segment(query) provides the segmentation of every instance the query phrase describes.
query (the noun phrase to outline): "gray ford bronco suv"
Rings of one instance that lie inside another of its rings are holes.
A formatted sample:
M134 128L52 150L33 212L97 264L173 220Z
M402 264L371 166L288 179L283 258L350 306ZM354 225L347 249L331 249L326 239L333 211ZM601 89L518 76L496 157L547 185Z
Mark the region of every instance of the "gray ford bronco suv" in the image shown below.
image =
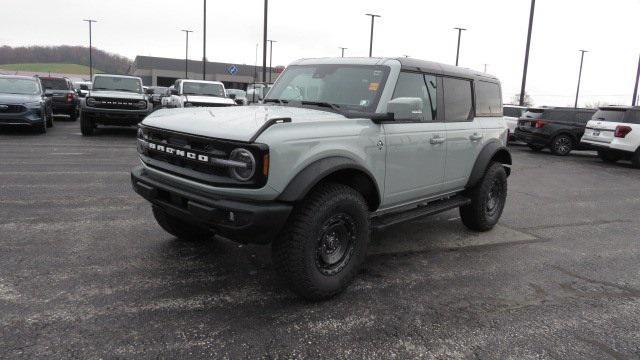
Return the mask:
M294 292L307 299L316 300L328 298L344 290L356 274L365 257L371 232L420 217L458 208L463 224L474 231L488 231L497 223L505 205L511 157L505 146L508 133L502 115L501 86L495 77L456 67L406 58L326 58L300 60L290 65L278 79L261 104L242 107L162 109L148 116L139 126L137 144L141 165L131 170L134 190L151 203L154 216L162 228L181 239L208 238L216 234L244 243L271 243L275 268Z
M99 74L93 77L92 88L80 103L80 123L82 135L88 136L93 135L97 125L134 126L144 119L153 109L153 105L144 92L141 77Z

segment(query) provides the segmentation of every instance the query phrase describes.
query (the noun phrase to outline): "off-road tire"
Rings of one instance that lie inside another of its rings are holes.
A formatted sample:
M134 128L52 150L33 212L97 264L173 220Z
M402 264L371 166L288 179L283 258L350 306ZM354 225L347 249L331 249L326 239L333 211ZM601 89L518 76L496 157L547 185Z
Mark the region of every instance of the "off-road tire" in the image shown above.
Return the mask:
M599 156L601 160L607 163L615 163L623 158L622 157L622 156L612 152L604 150L599 150L598 152L598 156Z
M490 230L496 225L503 211L506 202L507 190L507 174L502 164L493 162L488 168L483 177L476 186L468 190L465 195L471 199L471 204L460 207L460 214L463 224L469 229L482 232Z
M528 144L528 146L531 150L535 152L539 152L543 150L544 148L543 146L537 145Z
M95 130L95 125L93 120L89 118L87 118L81 111L80 116L80 124L81 132L83 136L91 136L94 134Z
M190 222L186 222L180 219L166 213L162 208L152 205L152 211L155 218L159 225L167 232L181 240L190 241L208 240L213 236L213 232L209 229Z
M365 258L370 235L369 209L365 200L359 192L348 186L335 183L326 183L318 186L300 203L295 206L287 224L281 234L272 244L273 262L277 272L294 292L307 300L316 301L329 298L343 291L353 279Z
M552 141L550 146L551 150L554 155L563 156L567 156L574 148L574 140L568 135L564 134L560 134L555 137Z

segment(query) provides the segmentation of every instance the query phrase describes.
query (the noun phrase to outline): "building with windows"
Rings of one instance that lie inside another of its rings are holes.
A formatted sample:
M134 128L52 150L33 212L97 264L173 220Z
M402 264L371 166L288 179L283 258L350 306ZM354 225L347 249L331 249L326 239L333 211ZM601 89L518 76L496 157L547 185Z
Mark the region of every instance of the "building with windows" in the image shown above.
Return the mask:
M179 59L145 56L137 56L129 72L129 74L141 77L145 86L171 86L178 79L185 78L185 59ZM228 63L210 62L206 62L206 80L219 81L223 82L225 87L246 90L247 85L257 82L262 82L262 67L250 65ZM202 80L202 61L189 60L187 70L188 78L193 79ZM267 69L267 81L269 81L269 69L271 72L271 78L274 82L283 68L281 67Z

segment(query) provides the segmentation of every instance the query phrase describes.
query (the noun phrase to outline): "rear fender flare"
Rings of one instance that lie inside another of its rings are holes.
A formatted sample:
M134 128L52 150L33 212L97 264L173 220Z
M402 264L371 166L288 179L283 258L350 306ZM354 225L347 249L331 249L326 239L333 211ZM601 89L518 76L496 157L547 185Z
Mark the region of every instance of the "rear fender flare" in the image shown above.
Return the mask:
M481 180L490 164L496 161L508 166L504 167L509 177L511 170L509 166L512 164L512 158L510 152L502 143L495 139L488 141L479 154L472 169L471 174L465 188L470 188L476 185Z

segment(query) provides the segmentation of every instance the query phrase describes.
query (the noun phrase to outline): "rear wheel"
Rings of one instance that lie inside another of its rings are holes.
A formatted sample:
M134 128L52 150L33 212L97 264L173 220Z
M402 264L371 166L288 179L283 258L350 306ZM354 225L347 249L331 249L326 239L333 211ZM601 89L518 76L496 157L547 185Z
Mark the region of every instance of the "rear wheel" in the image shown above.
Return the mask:
M167 232L182 240L187 240L191 241L200 240L207 240L213 236L213 232L207 228L191 223L184 221L168 214L161 208L156 206L152 206L153 215L160 226Z
M640 169L640 147L635 153L632 158L632 165L636 168Z
M357 273L365 257L370 234L369 209L362 195L354 189L345 185L333 183L327 183L316 188L295 208L281 237L272 243L273 259L276 270L294 292L304 298L311 300L322 300L342 292L349 284Z
M602 161L609 163L614 163L622 159L622 157L618 154L614 153L610 151L603 150L599 150L598 152L598 156L600 157Z
M555 137L552 142L551 147L552 153L559 156L565 156L569 154L573 149L574 143L573 145L573 140L569 135L562 134Z
M53 114L51 110L49 110L46 115L46 126L50 128L51 127L53 127Z
M487 231L493 228L497 223L503 211L506 202L507 192L507 176L503 165L499 163L492 163L487 170L484 176L475 187L467 191L467 195L471 200L471 204L460 207L460 214L463 224L471 230L480 231Z
M75 109L69 113L70 119L72 121L76 121L78 117L78 111L79 110Z
M80 116L80 123L81 131L82 135L86 136L90 136L94 134L95 129L95 125L93 120L89 118L83 113L81 111Z

